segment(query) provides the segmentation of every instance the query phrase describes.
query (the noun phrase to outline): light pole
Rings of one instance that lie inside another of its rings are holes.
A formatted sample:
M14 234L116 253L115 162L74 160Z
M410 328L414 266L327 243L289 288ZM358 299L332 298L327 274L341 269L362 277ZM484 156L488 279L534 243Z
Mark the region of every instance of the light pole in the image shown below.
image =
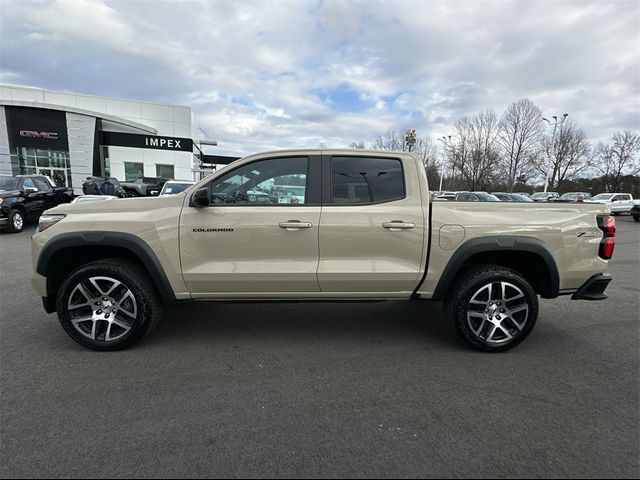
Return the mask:
M442 141L444 146L443 151L443 158L441 166L439 191L442 192L443 179L444 175L445 158L447 146L447 137L443 136L442 138L438 138L439 141ZM451 141L451 137L449 134L448 140L449 138L449 142Z
M568 115L568 113L564 113L561 121L559 121L557 116L553 115L554 122L553 124L546 118L543 117L543 121L546 121L549 125L553 125L553 130L551 147L551 151L555 154L555 141L556 129L559 123L562 126ZM544 191L546 194L548 187L549 179L549 175L551 167L551 153L549 153L548 156L547 168L545 184Z

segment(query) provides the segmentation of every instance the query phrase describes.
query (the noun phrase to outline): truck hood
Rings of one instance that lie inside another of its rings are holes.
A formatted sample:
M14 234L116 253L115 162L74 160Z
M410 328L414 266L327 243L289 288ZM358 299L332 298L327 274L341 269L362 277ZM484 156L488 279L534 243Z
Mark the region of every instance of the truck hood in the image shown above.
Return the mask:
M102 214L106 217L112 214L118 214L124 212L146 212L164 208L181 206L185 198L185 194L181 193L175 195L164 197L145 197L115 198L108 201L88 202L61 204L53 208L46 211L47 214L60 214L71 215L89 213L93 214L98 213Z
M13 197L21 195L21 191L15 190L0 190L0 198L6 198Z

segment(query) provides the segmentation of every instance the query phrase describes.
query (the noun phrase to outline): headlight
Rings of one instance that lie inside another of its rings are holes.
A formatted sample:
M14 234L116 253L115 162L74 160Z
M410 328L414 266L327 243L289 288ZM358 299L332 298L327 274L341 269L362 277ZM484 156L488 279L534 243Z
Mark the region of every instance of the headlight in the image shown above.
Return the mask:
M39 220L38 232L41 232L45 230L58 222L66 217L66 215L42 215Z

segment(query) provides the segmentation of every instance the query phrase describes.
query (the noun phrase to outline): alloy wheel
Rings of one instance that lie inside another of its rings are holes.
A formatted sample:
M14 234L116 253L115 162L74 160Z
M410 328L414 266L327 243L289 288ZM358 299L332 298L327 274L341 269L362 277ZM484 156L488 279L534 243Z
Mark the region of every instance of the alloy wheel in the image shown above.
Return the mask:
M488 344L497 345L510 342L522 332L529 318L529 303L523 291L517 286L512 283L503 281L496 281L484 285L473 294L467 308L467 323L474 335L480 340Z
M24 225L24 219L21 213L20 212L16 212L13 216L13 224L14 230L18 232L21 231Z
M138 310L136 298L128 287L118 280L105 276L93 276L76 284L70 295L67 305L71 323L76 330L86 337L95 341L110 342L118 340L125 336L132 328L137 318Z

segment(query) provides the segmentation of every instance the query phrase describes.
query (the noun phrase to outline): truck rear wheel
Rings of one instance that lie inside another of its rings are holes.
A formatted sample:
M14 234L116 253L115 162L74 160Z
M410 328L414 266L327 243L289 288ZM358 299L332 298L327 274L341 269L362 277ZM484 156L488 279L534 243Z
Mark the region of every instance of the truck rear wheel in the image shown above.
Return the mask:
M532 331L538 316L538 301L537 294L527 280L515 271L500 266L486 265L472 269L460 275L452 292L445 301L445 313L453 323L458 334L465 344L473 348L487 352L495 352L504 351L514 347L524 340Z
M71 338L89 349L107 351L124 349L136 343L156 325L161 315L161 305L157 294L146 273L134 263L118 259L106 259L90 263L77 269L66 278L59 289L56 307L61 325Z

